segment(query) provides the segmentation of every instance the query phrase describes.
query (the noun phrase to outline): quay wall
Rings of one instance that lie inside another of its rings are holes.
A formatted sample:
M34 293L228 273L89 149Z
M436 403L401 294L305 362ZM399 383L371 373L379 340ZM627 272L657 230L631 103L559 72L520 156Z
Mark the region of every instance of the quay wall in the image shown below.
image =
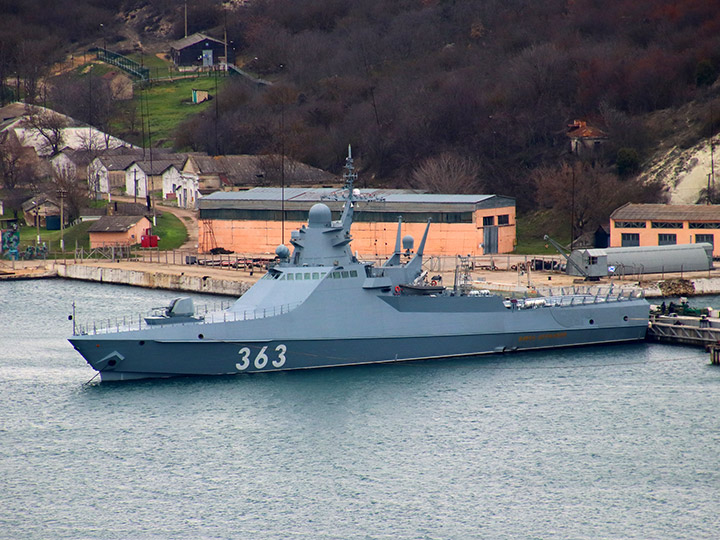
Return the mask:
M210 276L196 276L166 273L155 271L142 271L77 264L60 265L55 266L59 277L104 283L120 284L125 285L190 292L224 295L238 297L248 290L250 285L244 281L221 279Z

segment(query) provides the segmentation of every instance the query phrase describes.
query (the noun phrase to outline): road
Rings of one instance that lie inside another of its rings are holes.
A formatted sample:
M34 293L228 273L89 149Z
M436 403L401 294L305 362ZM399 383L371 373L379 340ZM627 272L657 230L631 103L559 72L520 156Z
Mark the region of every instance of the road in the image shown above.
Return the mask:
M161 204L157 204L156 207L160 212L168 212L179 218L186 228L188 235L188 239L178 250L197 252L198 244L198 211ZM112 195L112 199L121 202L136 202L135 198L131 196L122 196Z

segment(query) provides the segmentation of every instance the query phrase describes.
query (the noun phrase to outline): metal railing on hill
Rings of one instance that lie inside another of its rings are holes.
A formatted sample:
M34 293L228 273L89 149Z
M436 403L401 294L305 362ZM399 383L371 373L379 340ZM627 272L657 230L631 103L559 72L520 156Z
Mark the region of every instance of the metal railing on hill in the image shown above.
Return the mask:
M148 80L150 75L150 69L127 57L115 52L99 47L95 50L97 59L111 65L117 66L128 73L144 81Z

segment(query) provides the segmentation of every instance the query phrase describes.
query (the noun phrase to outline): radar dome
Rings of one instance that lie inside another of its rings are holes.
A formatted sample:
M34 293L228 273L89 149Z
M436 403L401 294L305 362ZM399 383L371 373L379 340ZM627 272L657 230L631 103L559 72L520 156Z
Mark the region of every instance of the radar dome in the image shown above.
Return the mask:
M275 253L279 258L284 259L288 258L290 254L290 249L286 246L281 244L276 248Z
M308 221L308 226L312 228L330 227L332 218L331 210L324 204L318 203L313 205L309 212Z
M402 238L402 244L404 249L407 250L412 250L414 245L414 239L411 235L407 235Z

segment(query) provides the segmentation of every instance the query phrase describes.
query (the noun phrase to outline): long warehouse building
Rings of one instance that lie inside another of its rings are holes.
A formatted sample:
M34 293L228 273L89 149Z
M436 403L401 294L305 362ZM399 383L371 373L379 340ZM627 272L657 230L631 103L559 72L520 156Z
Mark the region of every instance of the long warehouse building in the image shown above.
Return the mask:
M406 190L367 190L360 190L362 198L373 198L371 201L362 200L356 203L352 247L362 256L387 256L394 251L398 218L403 220L403 236L412 235L418 245L429 218L432 222L425 250L425 254L442 256L467 255L475 256L487 254L512 252L516 242L516 223L515 200L509 197L493 195L429 194ZM214 248L223 248L237 253L256 254L273 254L282 239L282 217L284 208L284 240L288 245L291 232L306 224L308 212L314 204L323 203L330 207L334 219L339 219L342 209L342 201L334 200L341 190L333 188L287 188L283 191L279 188L255 188L246 191L213 193L199 200L199 251L207 253Z

